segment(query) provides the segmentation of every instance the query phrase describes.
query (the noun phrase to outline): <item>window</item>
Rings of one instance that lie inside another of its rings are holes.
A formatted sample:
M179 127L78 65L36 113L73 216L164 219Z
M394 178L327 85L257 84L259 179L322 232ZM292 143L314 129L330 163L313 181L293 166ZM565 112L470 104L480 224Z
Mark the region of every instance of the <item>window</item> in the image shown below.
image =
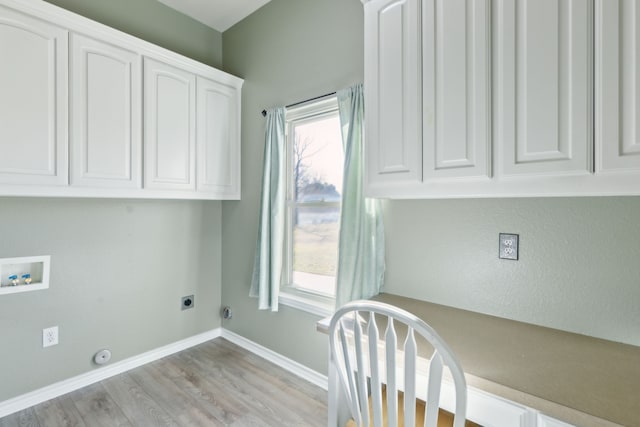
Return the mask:
M344 157L336 96L331 96L287 111L287 226L285 266L282 303L309 310L309 305L332 310L336 279ZM291 304L292 300L304 302L305 306Z

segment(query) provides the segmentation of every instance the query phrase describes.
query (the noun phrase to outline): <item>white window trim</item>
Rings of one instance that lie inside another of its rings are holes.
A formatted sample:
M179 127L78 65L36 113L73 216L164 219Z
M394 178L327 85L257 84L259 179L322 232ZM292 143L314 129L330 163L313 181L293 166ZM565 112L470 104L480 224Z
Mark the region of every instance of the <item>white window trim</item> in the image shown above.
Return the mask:
M308 295L295 293L296 289L285 289L281 289L279 300L280 304L287 306L319 316L323 318L333 315L335 311L335 298L328 298L326 303L321 302L317 297L313 298Z
M335 310L335 297L304 290L292 285L292 249L290 243L292 238L291 217L291 210L289 204L292 193L291 180L288 173L292 171L293 153L293 148L289 141L289 137L295 124L303 123L307 120L314 120L325 115L331 115L338 112L337 96L334 94L288 109L286 113L286 142L287 182L287 209L284 266L283 282L280 287L279 302L284 305L323 317L331 316Z

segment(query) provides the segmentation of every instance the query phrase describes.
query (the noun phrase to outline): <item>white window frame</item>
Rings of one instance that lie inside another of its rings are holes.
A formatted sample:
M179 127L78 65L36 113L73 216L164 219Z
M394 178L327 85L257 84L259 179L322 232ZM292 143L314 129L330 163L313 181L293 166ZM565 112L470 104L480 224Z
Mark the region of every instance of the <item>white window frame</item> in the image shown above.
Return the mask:
M324 317L334 314L335 308L335 294L331 296L299 288L293 282L292 274L293 270L293 236L292 217L294 209L297 204L293 199L293 187L294 183L293 176L293 142L289 138L293 136L294 126L309 121L314 121L325 116L335 115L338 111L337 95L329 95L286 110L286 126L285 131L286 135L287 201L286 210L285 245L283 280L280 289L279 303ZM321 203L306 203L305 206L329 206L332 202L323 202ZM335 206L342 204L334 201Z

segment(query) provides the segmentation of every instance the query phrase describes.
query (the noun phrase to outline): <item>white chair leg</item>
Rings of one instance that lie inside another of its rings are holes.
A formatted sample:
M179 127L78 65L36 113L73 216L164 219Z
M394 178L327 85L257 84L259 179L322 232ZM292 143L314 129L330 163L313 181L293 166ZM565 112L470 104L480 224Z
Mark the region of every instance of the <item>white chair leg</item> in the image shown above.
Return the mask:
M334 364L331 360L331 354L329 354L328 373L328 427L339 427L338 418L338 395L340 391L338 375L337 370Z
M331 361L331 356L329 356L328 377L328 427L344 427L351 417L349 411L347 403L347 397L339 382L338 372L335 366Z

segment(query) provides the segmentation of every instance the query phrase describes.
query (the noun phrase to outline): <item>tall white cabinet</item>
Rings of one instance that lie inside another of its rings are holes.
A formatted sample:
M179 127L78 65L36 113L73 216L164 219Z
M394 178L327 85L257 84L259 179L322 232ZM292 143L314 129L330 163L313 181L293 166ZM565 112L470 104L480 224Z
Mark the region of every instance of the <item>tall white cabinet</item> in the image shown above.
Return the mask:
M240 199L240 114L242 79L87 19L45 2L14 0L0 0L0 191L0 195L35 196L200 199Z
M502 0L496 3L497 11L496 71L497 97L496 143L499 171L502 175L590 173L592 169L592 55L592 1L526 0Z
M595 0L573 1L549 0L363 0L365 14L366 192L369 197L412 198L619 195L640 195L639 71L640 45L640 4L635 0Z
M491 40L490 17L490 0L424 0L422 4L422 59L423 149L424 181L428 182L451 178L488 178L491 174L491 117L490 102L491 98L490 49Z
M365 40L376 40L377 48L365 50L365 88L369 88L365 99L367 143L369 148L367 152L368 159L367 180L369 186L401 185L420 182L422 178L421 83L420 20L421 0L373 0L365 4Z
M92 187L141 188L141 164L142 132L140 112L141 108L141 57L135 52L81 35L73 34L71 42L71 138L70 143L71 165L71 184L75 186Z
M640 171L640 77L640 6L636 0L596 0L596 66L595 70L596 106L596 152L597 156L596 173L622 173L630 171Z
M68 158L67 154L68 114L67 89L68 31L55 25L4 7L0 3L0 55L2 59L0 70L0 184L16 184L61 186L68 184Z
M155 189L182 189L191 190L195 189L195 139L196 119L195 115L196 101L196 75L168 64L145 58L144 65L145 91L144 90L145 168L145 187Z
M232 142L239 138L240 130L240 106L235 89L207 78L197 77L197 121L196 144L198 156L196 185L198 192L210 194L222 199L240 198L240 169L236 165L240 165L240 145Z

